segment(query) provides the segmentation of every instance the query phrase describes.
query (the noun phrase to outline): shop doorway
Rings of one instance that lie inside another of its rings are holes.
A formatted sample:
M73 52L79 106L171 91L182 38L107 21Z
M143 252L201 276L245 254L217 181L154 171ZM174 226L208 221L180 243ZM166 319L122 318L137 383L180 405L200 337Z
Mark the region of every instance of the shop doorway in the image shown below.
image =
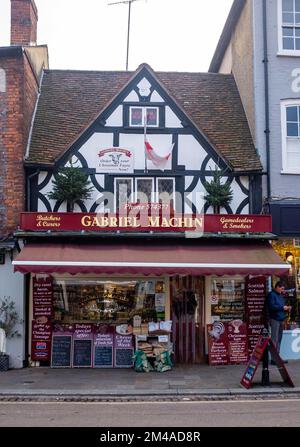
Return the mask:
M173 334L174 356L175 363L180 364L190 364L205 363L205 286L204 277L188 276L177 276L170 279L170 287L171 307L173 326Z

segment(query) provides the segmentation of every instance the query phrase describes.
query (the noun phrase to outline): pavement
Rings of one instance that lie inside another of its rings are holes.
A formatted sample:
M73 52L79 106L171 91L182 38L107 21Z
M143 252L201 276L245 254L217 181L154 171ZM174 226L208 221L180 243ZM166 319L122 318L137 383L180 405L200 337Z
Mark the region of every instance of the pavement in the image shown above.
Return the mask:
M261 386L262 368L260 364L255 375L252 387L248 391L241 386L240 382L245 370L245 365L216 366L200 365L182 365L174 366L172 370L162 373L156 372L138 373L131 369L83 369L29 368L0 372L0 400L5 398L62 397L66 396L76 398L93 397L100 398L144 397L199 396L252 396L257 395L261 396L268 395L285 396L296 395L300 397L300 360L290 361L286 366L290 376L294 383L295 389L284 384L276 366L269 365L271 386Z

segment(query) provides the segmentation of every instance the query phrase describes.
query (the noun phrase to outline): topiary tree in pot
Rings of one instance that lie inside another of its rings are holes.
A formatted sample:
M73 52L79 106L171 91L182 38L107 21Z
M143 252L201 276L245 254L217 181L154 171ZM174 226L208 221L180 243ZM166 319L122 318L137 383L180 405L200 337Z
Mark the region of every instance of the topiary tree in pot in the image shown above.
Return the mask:
M223 174L222 172L215 169L213 173L213 178L211 182L205 182L204 185L208 195L205 195L205 199L209 205L213 207L214 214L220 214L220 208L226 206L230 204L233 198L233 192L231 188L229 183L225 182L224 185L221 181Z
M67 211L74 212L74 206L76 201L88 199L91 197L91 193L94 188L90 186L90 182L87 174L83 172L81 168L70 166L72 167L66 167L60 168L53 182L53 190L47 194L48 198L54 200L58 201L67 202Z
M4 297L0 302L0 371L7 371L9 368L9 357L6 351L6 342L7 338L12 338L22 336L16 328L16 326L24 321L19 318L18 312L15 307L15 302L9 297Z

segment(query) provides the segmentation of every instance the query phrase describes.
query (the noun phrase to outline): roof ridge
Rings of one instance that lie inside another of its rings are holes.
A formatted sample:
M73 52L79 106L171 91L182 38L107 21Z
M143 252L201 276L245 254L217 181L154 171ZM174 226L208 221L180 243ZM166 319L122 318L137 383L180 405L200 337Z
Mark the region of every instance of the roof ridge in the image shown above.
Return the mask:
M51 69L49 68L44 70L45 73L51 73L55 72L64 73L85 73L83 74L93 73L102 74L100 73L113 74L134 74L137 70L124 71L126 70L88 70L66 69ZM230 77L234 76L230 73L223 73L203 72L181 71L155 71L155 73L160 74L178 74L182 75L185 74L198 76L196 75L204 75L212 77L215 76Z

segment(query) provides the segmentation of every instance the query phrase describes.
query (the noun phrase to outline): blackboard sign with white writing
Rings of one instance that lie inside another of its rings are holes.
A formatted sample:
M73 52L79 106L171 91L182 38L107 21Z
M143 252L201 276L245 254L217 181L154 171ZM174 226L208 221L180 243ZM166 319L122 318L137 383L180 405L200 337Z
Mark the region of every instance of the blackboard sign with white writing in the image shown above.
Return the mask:
M94 355L94 367L97 368L109 368L113 367L113 347L105 346L95 346Z
M68 368L66 367L71 367L71 357L72 339L72 335L53 335L52 339L51 362L51 367L63 367Z
M133 360L132 358L134 353L132 348L120 349L122 348L119 348L115 349L115 367L125 368L129 368L133 366Z
M73 367L91 367L92 365L92 340L90 339L82 339L80 340L73 340Z

